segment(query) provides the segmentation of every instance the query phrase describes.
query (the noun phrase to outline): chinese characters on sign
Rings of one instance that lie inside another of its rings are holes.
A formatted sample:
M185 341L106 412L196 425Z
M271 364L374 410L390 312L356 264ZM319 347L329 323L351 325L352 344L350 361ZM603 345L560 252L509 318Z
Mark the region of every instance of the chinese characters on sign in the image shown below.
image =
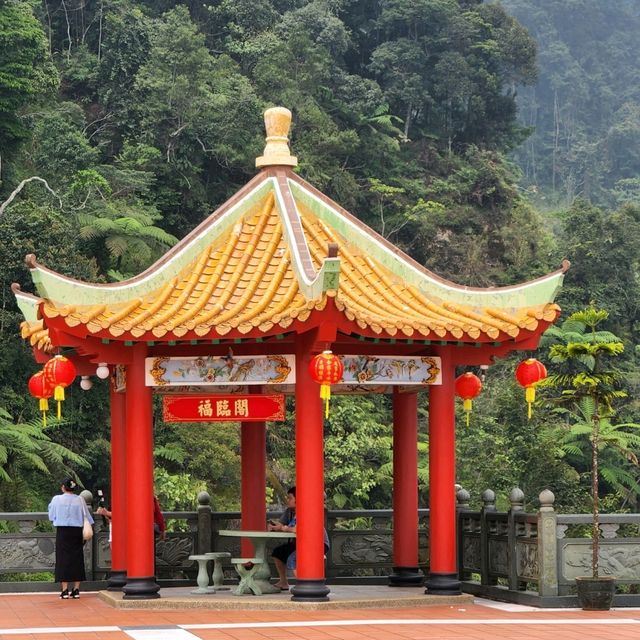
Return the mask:
M279 421L284 420L285 408L284 394L257 395L233 395L185 396L164 396L163 401L163 418L165 422L204 422L227 421Z

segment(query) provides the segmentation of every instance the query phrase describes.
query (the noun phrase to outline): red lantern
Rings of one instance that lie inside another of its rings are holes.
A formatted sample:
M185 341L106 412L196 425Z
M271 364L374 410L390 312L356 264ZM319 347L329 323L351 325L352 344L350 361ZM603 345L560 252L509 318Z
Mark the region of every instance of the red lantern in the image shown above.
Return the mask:
M57 355L45 364L43 370L45 378L50 385L54 387L54 398L57 402L57 418L61 419L61 402L65 400L64 388L70 385L76 377L76 369L74 364L67 358L61 355Z
M344 367L340 358L329 351L325 351L313 357L309 366L309 371L313 380L321 385L320 392L320 396L325 402L325 416L328 417L329 413L330 385L336 383L342 379L344 371Z
M540 381L547 377L547 371L545 365L533 358L529 358L519 364L515 372L515 376L519 384L525 388L525 398L528 405L528 419L530 419L532 414L532 404L535 400L535 385Z
M463 409L466 415L466 425L469 426L469 420L472 407L472 400L480 394L482 387L482 382L476 375L470 372L466 372L455 379L455 392L457 396L463 399Z
M53 387L45 379L43 371L39 371L30 378L28 384L28 388L31 395L39 399L39 408L42 413L43 426L46 427L46 414L49 408L48 403L48 399L53 395L54 391Z

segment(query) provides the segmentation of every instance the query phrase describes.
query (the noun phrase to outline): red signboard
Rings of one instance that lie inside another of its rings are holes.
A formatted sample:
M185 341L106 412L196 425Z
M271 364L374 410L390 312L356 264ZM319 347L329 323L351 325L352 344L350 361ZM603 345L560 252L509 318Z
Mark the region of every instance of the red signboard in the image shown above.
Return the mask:
M285 416L285 399L283 394L255 395L246 395L235 394L231 395L199 395L179 396L167 395L163 397L163 418L165 422L207 422L240 421L244 422L283 421Z

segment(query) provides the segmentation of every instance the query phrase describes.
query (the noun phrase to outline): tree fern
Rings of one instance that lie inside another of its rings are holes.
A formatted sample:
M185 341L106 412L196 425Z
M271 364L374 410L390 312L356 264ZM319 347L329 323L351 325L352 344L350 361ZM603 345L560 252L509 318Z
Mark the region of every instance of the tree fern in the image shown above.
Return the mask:
M14 423L9 413L0 407L0 482L16 482L24 470L33 470L49 476L54 472L58 473L68 469L70 465L88 467L88 463L83 457L51 439L46 431L52 427L44 428L38 419L25 423Z

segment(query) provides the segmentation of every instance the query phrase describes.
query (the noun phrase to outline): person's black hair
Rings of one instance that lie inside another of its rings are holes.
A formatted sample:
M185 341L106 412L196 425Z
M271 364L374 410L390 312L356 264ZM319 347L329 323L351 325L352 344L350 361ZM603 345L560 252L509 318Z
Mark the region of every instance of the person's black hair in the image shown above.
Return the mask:
M292 486L287 490L287 494L290 494L296 497L296 486Z
M61 484L67 491L74 491L76 490L78 486L76 482L73 478L69 477L65 477L67 478L64 478Z

